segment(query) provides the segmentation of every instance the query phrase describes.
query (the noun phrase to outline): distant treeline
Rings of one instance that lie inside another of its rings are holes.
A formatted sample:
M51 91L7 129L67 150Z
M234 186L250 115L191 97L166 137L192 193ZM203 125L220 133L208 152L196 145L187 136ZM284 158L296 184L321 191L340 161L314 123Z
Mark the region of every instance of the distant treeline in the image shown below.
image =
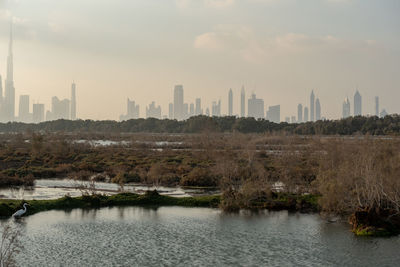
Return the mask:
M161 120L152 118L144 119L136 119L120 122L108 120L101 121L87 120L60 120L44 122L37 124L30 124L14 122L4 123L0 123L0 132L10 133L13 132L25 132L30 131L37 132L41 131L46 132L101 132L114 133L118 132L131 133L147 132L156 133L192 133L215 132L267 133L281 133L305 135L347 135L360 134L383 135L396 135L400 134L400 115L388 115L383 118L379 118L375 116L367 117L360 116L337 120L328 120L322 121L290 124L285 122L279 123L275 123L262 119L257 120L253 118L221 117L195 116L183 121L171 120L167 119Z

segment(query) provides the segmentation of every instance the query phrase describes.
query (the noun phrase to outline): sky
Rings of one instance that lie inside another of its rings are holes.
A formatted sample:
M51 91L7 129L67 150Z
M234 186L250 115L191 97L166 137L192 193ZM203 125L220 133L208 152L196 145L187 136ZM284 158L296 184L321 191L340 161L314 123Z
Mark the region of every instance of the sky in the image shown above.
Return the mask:
M14 77L17 100L20 94L30 94L32 103L43 103L50 109L51 97L69 98L72 80L77 83L77 117L84 119L118 119L119 115L126 113L126 101L128 97L139 103L141 116L145 116L145 106L154 101L161 106L163 115L168 113L168 104L173 101L173 89L175 84L184 84L184 101L191 104L198 97L202 98L203 108L210 107L212 101L221 100L223 114L227 113L228 92L231 87L234 94L234 114L240 114L240 89L244 84L248 97L252 92L264 100L266 106L281 104L281 119L297 114L297 105L309 106L309 96L312 89L320 100L322 108L322 116L332 119L341 117L343 99L349 96L351 103L357 88L363 97L363 114L374 114L374 96L380 96L381 107L392 113L400 113L400 0L394 0L56 0L0 0L0 74L5 78L10 21L13 20L14 42Z

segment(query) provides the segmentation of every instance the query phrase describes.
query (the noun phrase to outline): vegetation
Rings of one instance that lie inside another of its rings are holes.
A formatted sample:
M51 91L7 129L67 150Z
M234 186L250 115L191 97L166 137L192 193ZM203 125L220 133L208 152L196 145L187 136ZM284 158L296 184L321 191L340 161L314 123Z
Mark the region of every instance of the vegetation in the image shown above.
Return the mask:
M356 234L367 235L398 234L400 226L400 138L393 136L388 137L363 135L347 136L306 136L275 134L212 133L176 135L146 134L74 133L28 133L4 134L0 136L0 184L8 184L9 179L21 181L44 178L69 177L78 180L103 181L113 182L122 186L128 182L156 185L203 187L220 188L221 197L217 204L226 211L235 211L239 209L282 209L306 211L320 211L325 214L348 218ZM61 201L60 207L85 207L90 204L83 200L70 200L68 198ZM100 206L113 205L112 198L100 196L87 199L91 203L96 200ZM183 205L179 201L196 201L191 199L173 200L159 196L155 204L169 203L175 205ZM11 212L20 202L11 202L5 206L0 205L0 211ZM129 195L129 203L146 204L142 197ZM57 201L40 202L42 206L57 207ZM109 144L98 144L87 140L109 140ZM120 205L124 201L119 200L116 205ZM122 194L114 198L124 198Z
M27 131L42 132L91 132L114 133L140 133L144 132L159 133L192 133L215 132L265 133L271 133L275 132L305 135L347 135L358 134L385 135L398 135L400 132L400 115L390 115L383 118L379 118L375 116L367 117L358 116L339 120L331 120L303 123L299 124L275 123L263 119L228 117L216 117L200 116L192 117L184 121L170 120L166 119L160 120L152 118L131 120L119 122L115 121L103 121L81 120L74 121L62 120L44 122L39 124L11 123L0 123L0 132L16 133L17 132L22 133Z
M131 193L122 193L110 196L94 194L92 195L84 195L80 197L74 198L67 196L59 199L51 200L32 200L28 201L22 200L0 200L0 217L9 217L26 202L29 204L27 215L31 215L43 211L58 209L89 208L94 208L118 206L174 206L197 207L218 207L220 200L220 196L209 196L189 197L177 198L159 195L157 191L148 191L146 194L142 195Z

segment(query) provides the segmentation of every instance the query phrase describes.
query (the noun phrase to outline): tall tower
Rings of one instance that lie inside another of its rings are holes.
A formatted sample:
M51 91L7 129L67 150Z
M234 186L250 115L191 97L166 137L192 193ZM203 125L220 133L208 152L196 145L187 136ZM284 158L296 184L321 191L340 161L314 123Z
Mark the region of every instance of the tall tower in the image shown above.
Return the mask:
M15 117L15 91L13 77L13 54L12 50L13 42L12 29L12 25L11 23L10 30L9 51L7 59L7 75L5 83L5 89L4 106L5 120L8 121L13 121Z
M309 111L308 107L304 107L304 112L303 121L305 122L309 121Z
M176 85L174 89L174 101L173 105L174 109L174 119L179 120L183 120L184 118L184 105L183 100L184 96L183 87L182 85Z
M303 121L303 108L302 104L298 104L298 117L297 119L298 123L302 123Z
M313 90L310 97L310 121L314 121L315 119L315 96Z
M316 100L315 107L315 111L316 111L315 115L315 119L316 121L321 120L321 107L320 102L318 97Z
M231 116L233 115L233 94L232 89L229 90L228 99L228 104L229 102L228 109L228 115Z
M359 92L358 90L357 90L354 96L354 116L361 116L362 114L362 97Z
M342 116L343 118L347 118L350 117L350 102L348 98L346 96L346 98L343 103L342 108Z
M375 116L379 117L380 114L379 109L380 109L379 104L379 98L377 95L375 98Z
M71 114L70 116L71 120L76 120L76 84L73 82L71 86Z
M245 90L244 86L242 86L241 93L241 117L245 117Z

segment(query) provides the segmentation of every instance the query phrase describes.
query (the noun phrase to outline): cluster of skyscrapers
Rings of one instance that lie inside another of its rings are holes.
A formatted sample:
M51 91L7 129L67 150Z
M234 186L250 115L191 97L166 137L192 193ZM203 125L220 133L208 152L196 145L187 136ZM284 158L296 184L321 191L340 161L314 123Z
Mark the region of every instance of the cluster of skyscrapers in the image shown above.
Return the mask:
M15 91L13 75L13 42L12 29L10 29L10 35L9 48L7 60L7 74L5 82L4 96L3 93L2 79L0 75L0 122L5 122L16 121L28 123L38 123L46 120L67 119L76 120L76 86L73 82L71 89L71 99L66 99L60 100L56 97L52 97L52 103L51 110L47 111L45 116L45 108L44 104L34 103L32 107L32 112L30 112L30 95L20 95L19 100L18 117L15 113Z
M324 119L321 115L321 105L320 101L318 97L316 98L313 89L310 96L310 98L309 107L305 106L304 107L302 103L298 104L297 111L297 121L295 116L285 118L285 121L289 123L299 123L311 121L317 121L323 119Z
M212 101L211 108L202 109L201 98L196 98L194 103L185 103L184 98L184 90L182 85L176 85L174 89L174 94L173 103L169 104L168 116L162 116L161 107L152 102L146 109L146 118L152 117L160 119L165 118L180 120L184 120L194 116L202 115L211 116L222 116L221 107L221 100L216 101ZM265 112L264 100L257 98L254 92L247 101L247 117L252 117L259 119L265 118L271 121L279 123L280 121L280 105L270 106L267 112ZM134 119L139 118L139 106L135 102L128 99L127 104L127 113L120 116L120 120ZM240 117L246 117L246 96L245 89L243 86L241 90L240 101L241 105L240 110ZM234 96L233 91L231 88L228 93L228 105L227 116L235 116L233 112L233 102Z
M355 116L359 116L363 115L362 110L362 97L358 90L356 90L356 92L354 96L354 110L353 115ZM351 116L351 107L350 100L346 97L342 105L342 116L343 118L347 118ZM375 113L374 115L378 117L384 117L389 114L383 108L381 112L380 110L379 102L379 98L377 95L375 98Z

